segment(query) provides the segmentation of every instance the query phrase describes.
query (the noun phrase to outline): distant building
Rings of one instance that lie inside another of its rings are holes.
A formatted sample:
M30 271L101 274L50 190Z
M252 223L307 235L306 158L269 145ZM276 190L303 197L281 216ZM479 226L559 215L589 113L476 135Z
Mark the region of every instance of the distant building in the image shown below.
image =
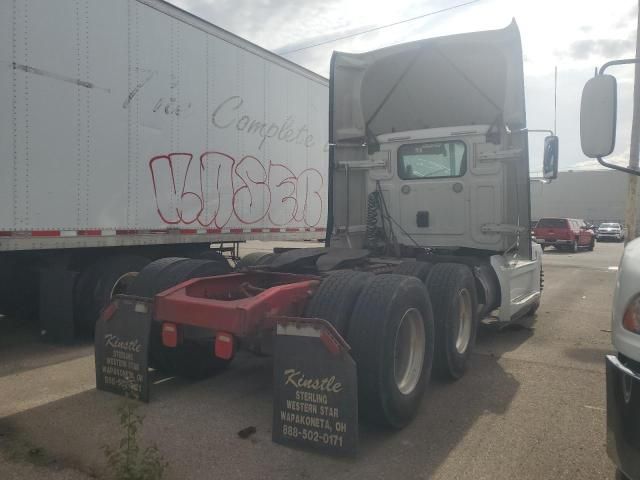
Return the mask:
M536 221L543 217L561 217L580 218L597 224L605 221L624 223L628 182L628 174L612 170L594 170L592 171L576 171L560 172L557 179L546 185L539 180L531 179L531 219ZM636 212L640 213L640 201Z

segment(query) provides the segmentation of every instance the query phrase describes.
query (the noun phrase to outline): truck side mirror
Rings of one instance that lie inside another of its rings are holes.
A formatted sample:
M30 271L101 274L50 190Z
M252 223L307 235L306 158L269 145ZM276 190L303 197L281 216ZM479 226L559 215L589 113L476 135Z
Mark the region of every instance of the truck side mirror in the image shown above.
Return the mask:
M550 180L557 178L558 172L559 148L559 140L557 136L553 135L545 137L544 142L543 169L543 179Z
M615 77L608 75L597 75L589 80L585 85L582 95L580 114L580 131L582 151L588 158L599 158L607 156L613 151L615 145L617 98L617 83Z

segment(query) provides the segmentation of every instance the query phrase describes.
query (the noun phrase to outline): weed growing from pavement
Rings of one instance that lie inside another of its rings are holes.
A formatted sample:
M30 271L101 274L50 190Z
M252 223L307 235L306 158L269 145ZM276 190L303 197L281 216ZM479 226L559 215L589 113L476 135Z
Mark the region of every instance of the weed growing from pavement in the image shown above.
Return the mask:
M155 444L144 448L139 444L138 433L143 424L144 417L136 412L138 405L133 398L126 398L118 408L119 422L123 431L123 436L115 448L108 445L103 446L110 474L117 480L156 480L161 479L168 464L163 457Z

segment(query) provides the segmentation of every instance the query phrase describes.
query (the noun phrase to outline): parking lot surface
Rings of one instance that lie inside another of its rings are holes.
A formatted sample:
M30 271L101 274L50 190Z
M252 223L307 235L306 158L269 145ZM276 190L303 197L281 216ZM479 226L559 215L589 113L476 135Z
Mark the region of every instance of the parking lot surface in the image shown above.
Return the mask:
M401 432L385 432L361 426L359 455L355 458L334 458L280 446L271 442L272 384L271 359L241 354L227 371L206 381L192 382L176 378L162 379L151 387L151 402L138 408L145 417L140 439L144 444L156 443L168 465L165 478L180 479L328 479L428 479L503 479L614 478L614 468L606 456L604 355L610 351L610 305L617 267L623 246L615 243L598 243L594 252L565 253L547 249L543 259L546 279L542 302L537 314L504 329L482 328L468 373L455 383L432 383L417 418ZM68 347L40 344L36 332L18 327L0 339L0 478L92 478L106 475L103 445L116 443L122 436L116 410L122 398L95 390L93 347L89 343ZM251 425L257 432L244 440L236 433ZM249 248L269 250L273 245L253 243Z

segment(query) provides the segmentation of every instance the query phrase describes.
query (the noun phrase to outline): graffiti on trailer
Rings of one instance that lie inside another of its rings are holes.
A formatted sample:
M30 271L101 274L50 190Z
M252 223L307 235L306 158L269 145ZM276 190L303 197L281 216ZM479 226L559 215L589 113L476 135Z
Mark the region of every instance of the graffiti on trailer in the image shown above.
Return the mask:
M295 225L316 226L321 222L323 208L322 191L324 183L322 174L314 168L307 168L295 174L288 166L270 162L267 166L253 156L245 156L239 160L225 153L212 151L203 153L198 159L189 153L171 153L154 157L149 162L158 214L165 224L198 224L204 227L223 228L234 218L242 224L269 223L275 226Z

